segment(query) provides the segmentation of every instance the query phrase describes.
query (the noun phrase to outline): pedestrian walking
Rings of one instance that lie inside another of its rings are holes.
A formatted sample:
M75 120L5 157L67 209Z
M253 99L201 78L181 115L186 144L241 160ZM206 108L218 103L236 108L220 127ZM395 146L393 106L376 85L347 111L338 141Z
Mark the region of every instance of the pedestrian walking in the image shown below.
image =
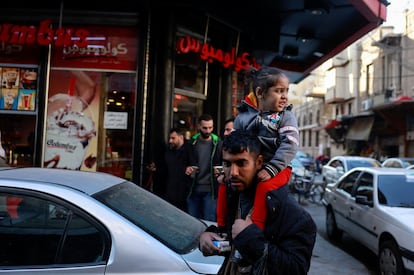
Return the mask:
M191 146L185 139L185 131L176 128L172 128L169 132L169 147L165 153L164 158L166 166L166 172L164 175L166 180L165 191L165 199L177 207L187 212L187 205L186 198L191 182L191 178L185 174L186 168L190 164L191 152Z
M223 137L224 137L230 134L234 129L234 119L236 119L232 116L225 120L224 126Z
M193 177L187 200L188 213L195 217L211 221L216 221L216 209L218 185L216 177L218 173L214 166L221 166L221 141L219 137L213 133L214 127L214 122L212 116L208 114L202 114L198 120L198 133L191 137L192 151L192 159L193 163L186 170L186 175L192 175Z

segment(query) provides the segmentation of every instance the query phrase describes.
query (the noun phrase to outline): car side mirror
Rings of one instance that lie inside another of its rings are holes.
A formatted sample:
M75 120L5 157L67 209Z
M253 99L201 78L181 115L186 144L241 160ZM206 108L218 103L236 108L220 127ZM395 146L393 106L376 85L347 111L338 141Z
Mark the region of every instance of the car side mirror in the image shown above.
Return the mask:
M369 207L373 207L373 201L369 200L368 201L368 196L362 195L357 195L355 199L356 203L369 206Z

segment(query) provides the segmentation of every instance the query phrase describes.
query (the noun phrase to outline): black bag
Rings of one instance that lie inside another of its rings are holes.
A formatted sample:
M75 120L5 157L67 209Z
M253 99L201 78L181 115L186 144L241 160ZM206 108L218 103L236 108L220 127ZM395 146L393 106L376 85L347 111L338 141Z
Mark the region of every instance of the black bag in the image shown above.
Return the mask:
M267 265L268 249L268 244L265 244L265 246L263 254L253 265L249 266L242 267L237 265L237 263L236 263L231 260L232 256L235 252L233 246L230 256L226 260L218 273L220 275L268 275Z
M268 245L266 242L265 247L263 254L260 259L255 262L252 266L252 268L250 274L251 275L267 275L269 274L267 268L268 249Z

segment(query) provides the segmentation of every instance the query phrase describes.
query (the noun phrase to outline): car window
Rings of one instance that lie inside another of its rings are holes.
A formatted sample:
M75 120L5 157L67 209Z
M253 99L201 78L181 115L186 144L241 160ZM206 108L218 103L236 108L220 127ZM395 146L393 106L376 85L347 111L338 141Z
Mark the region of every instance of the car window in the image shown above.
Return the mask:
M105 248L109 249L110 245L107 240L106 232L92 223L88 218L82 217L66 206L57 203L34 195L4 193L0 191L0 235L2 250L8 253L0 253L0 266L33 266L40 265L81 264L89 263L94 264L101 263L107 255Z
M378 199L381 204L391 206L396 206L403 207L414 208L414 175L380 175L378 178Z
M398 161L392 160L387 160L389 161L385 161L383 165L385 167L393 167L400 168L402 167L400 163Z
M154 194L138 187L133 183L127 181L94 195L95 198L135 224L176 252L182 254L189 252L198 246L198 236L206 229L206 225L192 216L171 205Z
M360 173L360 171L354 171L342 179L338 184L338 189L341 189L346 192L350 194L352 194L353 187Z
M357 167L381 167L380 163L378 163L374 160L351 160L349 161L348 162L348 170L350 170Z
M334 167L334 168L342 166L343 168L343 165L341 161L339 160L333 160L330 164L330 166Z
M366 172L362 174L358 182L355 192L355 196L360 195L365 196L367 197L367 201L372 202L373 200L373 189L374 191L373 184L373 175L369 173Z
M405 159L401 161L403 162L403 167L407 167L414 164L414 159Z

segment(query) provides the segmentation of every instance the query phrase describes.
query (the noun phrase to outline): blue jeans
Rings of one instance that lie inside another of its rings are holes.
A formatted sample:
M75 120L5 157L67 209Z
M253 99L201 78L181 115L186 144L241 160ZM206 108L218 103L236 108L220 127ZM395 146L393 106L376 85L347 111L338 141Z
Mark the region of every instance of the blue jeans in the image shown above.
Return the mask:
M213 201L211 192L193 192L189 198L187 198L187 210L189 214L197 218L206 220L216 222L216 205L217 201L215 198Z

